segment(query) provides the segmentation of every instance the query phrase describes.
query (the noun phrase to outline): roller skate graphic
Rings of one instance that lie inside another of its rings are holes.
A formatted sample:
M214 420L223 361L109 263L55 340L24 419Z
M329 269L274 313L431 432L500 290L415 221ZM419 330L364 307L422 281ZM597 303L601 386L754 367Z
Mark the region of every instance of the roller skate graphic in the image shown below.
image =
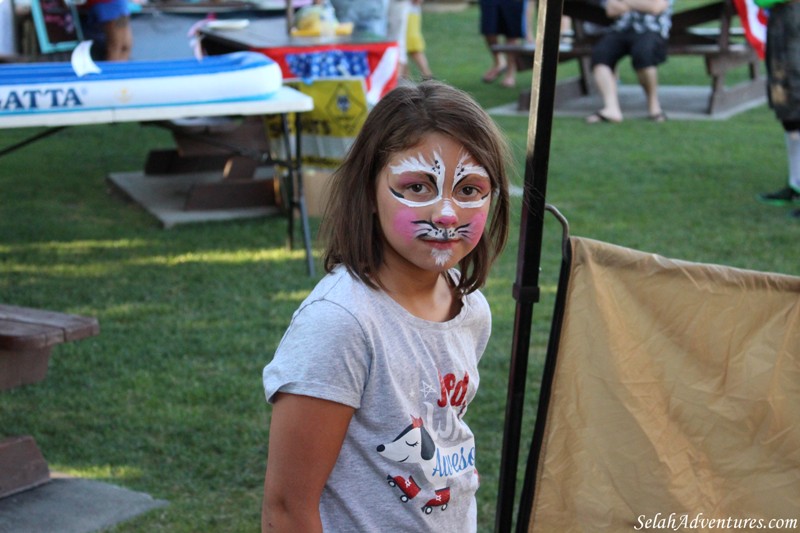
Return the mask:
M474 444L471 438L450 447L439 448L433 437L424 426L422 419L412 416L412 422L394 440L377 445L376 451L385 458L403 465L407 468L421 469L423 476L420 480L422 487L407 470L401 475L387 474L386 479L391 487L397 487L401 492L400 500L404 503L419 496L421 500L427 502L421 507L423 514L430 515L437 506L442 512L448 507L451 496L450 478L462 475L474 475Z
M435 496L426 503L421 509L426 514L431 514L434 507L440 507L443 512L447 507L450 500L450 488L446 487L435 491Z
M418 484L414 480L412 475L407 480L400 476L387 476L388 484L392 487L397 487L402 493L400 500L405 503L417 496L421 490Z

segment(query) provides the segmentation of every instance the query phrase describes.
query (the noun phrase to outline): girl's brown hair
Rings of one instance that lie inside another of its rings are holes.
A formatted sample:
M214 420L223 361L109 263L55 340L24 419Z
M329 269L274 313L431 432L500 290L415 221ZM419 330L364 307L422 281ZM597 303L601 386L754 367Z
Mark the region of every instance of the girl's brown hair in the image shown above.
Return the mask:
M503 136L489 115L465 92L437 81L427 81L415 86L402 86L391 91L374 107L340 167L333 174L321 229L326 248L323 258L325 270L329 272L340 263L370 287L377 288L377 282L371 275L377 271L383 260L383 240L377 216L375 182L391 155L416 146L426 134L437 132L448 136L462 144L475 160L484 167L489 175L494 196L491 221L475 248L459 262L460 276L458 287L463 293L472 292L484 284L490 267L505 245L508 233L509 201L505 164L508 159L508 149Z

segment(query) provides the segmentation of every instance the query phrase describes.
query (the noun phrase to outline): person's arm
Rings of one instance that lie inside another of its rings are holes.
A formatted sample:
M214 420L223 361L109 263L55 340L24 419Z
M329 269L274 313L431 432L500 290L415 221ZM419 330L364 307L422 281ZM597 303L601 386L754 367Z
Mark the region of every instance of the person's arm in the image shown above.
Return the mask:
M611 18L616 18L620 16L624 13L630 10L657 15L666 10L669 6L669 0L608 0L606 4L606 14Z
M278 393L273 404L269 435L269 442L262 511L262 532L322 532L319 510L320 497L324 486L337 460L354 409L345 405L305 396Z
M605 10L608 17L613 19L619 17L626 12L631 10L627 3L623 0L607 0L605 4Z
M624 0L630 7L632 9L636 11L657 15L668 9L669 5L669 0Z

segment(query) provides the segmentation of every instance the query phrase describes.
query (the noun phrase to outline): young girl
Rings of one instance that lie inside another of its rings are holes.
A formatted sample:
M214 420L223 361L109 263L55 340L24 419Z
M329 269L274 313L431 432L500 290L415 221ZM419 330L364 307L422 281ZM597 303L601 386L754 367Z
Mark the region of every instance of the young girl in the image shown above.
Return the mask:
M273 404L262 516L262 531L427 531L464 533L477 530L475 492L479 484L473 435L463 418L479 384L477 365L489 338L491 323L489 306L478 290L507 238L509 204L504 166L506 150L501 134L487 114L466 93L435 81L394 89L375 106L333 180L322 232L327 244L323 260L328 273L296 311L274 357L262 374L267 398Z

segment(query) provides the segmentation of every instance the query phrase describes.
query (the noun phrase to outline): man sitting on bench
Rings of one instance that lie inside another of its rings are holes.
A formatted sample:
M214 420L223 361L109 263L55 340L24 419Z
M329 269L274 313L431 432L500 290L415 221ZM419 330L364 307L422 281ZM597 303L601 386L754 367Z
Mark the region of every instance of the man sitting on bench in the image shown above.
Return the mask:
M594 80L603 101L603 108L586 118L587 123L617 123L623 120L618 94L616 65L625 54L630 56L639 81L645 92L650 120L662 123L666 118L659 101L658 92L657 66L667 60L667 41L671 24L672 0L607 0L605 8L608 16L616 21L593 47L591 61Z

